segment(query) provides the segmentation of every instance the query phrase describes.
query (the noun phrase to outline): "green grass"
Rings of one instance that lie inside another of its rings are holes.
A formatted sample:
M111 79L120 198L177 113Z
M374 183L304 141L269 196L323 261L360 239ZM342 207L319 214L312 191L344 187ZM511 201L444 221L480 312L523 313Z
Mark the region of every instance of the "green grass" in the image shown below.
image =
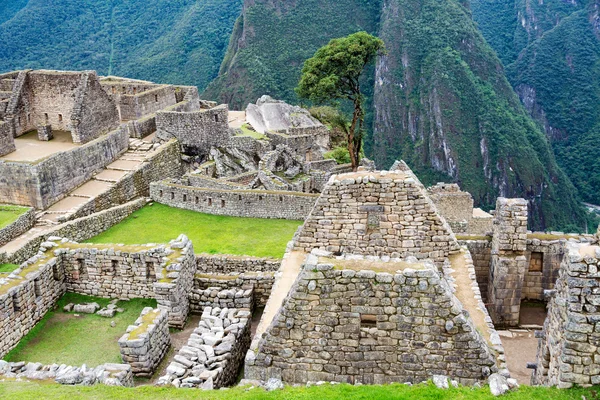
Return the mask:
M105 232L87 241L89 243L117 243L130 244L165 243L176 238L182 233L192 240L195 253L226 254L281 258L285 251L286 245L303 221L297 221L269 219L245 218L211 215L166 206L158 203L154 203L136 212L126 219Z
M0 264L0 274L8 274L12 272L19 267L18 265L14 264Z
M431 384L409 386L398 384L379 386L328 385L308 387L286 387L285 389L269 392L257 388L250 390L238 387L226 390L204 391L196 389L181 389L147 386L132 388L113 387L98 385L92 387L78 386L71 386L41 383L8 382L0 384L0 398L28 399L37 400L41 398L46 399L136 399L232 399L241 400L268 399L321 400L346 399L361 400L382 399L411 400L415 399L434 400L452 399L459 400L475 400L494 399L488 388L474 389L464 387L446 390L438 389ZM502 396L502 400L546 399L561 400L580 400L584 397L589 400L598 399L597 394L598 388L560 390L554 388L522 387L518 390Z
M107 305L111 300L68 293L57 302L56 309L47 313L44 317L19 343L16 347L3 358L7 361L20 361L39 362L43 364L63 364L78 366L85 364L92 367L106 363L121 363L118 339L124 334L127 327L135 322L144 307L156 307L156 301L152 299L135 299L128 301L120 301L117 305L126 311L119 313L113 318L106 318L95 315L68 313L63 312L62 307L69 303L97 302L101 306ZM116 327L110 327L111 321L115 321Z
M268 139L265 135L258 132L252 129L249 128L251 127L247 124L243 124L240 129L241 129L243 133L242 134L241 136L248 136L258 140L266 140Z
M18 217L27 212L28 208L24 207L15 206L9 205L0 205L0 229L1 229L9 225L18 219Z

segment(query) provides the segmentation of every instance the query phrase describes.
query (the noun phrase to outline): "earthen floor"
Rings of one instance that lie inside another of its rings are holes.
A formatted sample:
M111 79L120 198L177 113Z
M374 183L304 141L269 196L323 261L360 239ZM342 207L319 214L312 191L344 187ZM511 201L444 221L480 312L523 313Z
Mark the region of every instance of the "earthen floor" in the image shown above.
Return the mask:
M246 115L245 111L229 111L229 127L233 129L241 128L246 122Z
M31 162L43 159L57 153L72 149L80 146L72 142L71 133L66 131L53 131L54 137L51 141L39 141L37 135L37 131L32 131L21 136L15 139L16 151L8 154L0 158L0 160L12 161Z

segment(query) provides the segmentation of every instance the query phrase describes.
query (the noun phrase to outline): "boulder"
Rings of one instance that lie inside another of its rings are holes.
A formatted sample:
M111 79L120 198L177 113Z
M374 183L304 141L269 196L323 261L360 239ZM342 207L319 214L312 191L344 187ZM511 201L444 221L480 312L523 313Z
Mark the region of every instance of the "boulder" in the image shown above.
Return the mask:
M323 126L318 120L311 116L307 110L297 106L293 106L265 95L258 99L257 104L249 104L246 110L246 119L256 131L263 134L267 131L286 131L290 128L298 128L319 127Z
M502 395L508 391L509 391L509 386L506 378L498 373L493 373L488 379L490 390L493 396L498 396Z

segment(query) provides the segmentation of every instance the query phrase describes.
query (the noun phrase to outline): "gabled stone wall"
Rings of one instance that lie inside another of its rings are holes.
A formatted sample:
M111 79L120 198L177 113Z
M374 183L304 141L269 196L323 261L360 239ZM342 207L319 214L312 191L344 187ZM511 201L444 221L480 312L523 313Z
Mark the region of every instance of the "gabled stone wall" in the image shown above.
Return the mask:
M295 245L295 249L310 252L313 248L338 253L398 257L403 258L413 255L419 259L432 259L440 265L448 255L458 251L459 247L454 235L445 221L437 212L435 207L426 195L424 187L413 175L398 171L382 172L362 172L338 175L331 178L306 221Z
M382 263L389 272L347 269L343 265L337 268L335 260L319 260L311 254L273 322L259 341L257 349L251 349L246 356L245 378L266 381L271 378L278 378L289 384L323 381L372 384L381 384L393 382L422 382L437 374L447 375L466 385L482 381L492 372L496 371L495 357L471 320L463 313L461 304L452 293L447 283L432 263Z

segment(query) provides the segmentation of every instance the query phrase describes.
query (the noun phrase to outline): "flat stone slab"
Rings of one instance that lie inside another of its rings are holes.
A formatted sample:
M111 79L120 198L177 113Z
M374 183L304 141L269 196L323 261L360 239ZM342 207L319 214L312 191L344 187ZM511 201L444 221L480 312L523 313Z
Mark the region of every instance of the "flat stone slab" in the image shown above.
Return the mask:
M60 212L67 212L80 206L89 201L89 198L69 196L51 206L47 211Z
M118 181L128 173L130 171L112 170L103 170L95 176L95 179L105 181L117 182Z
M94 179L89 181L75 190L69 195L77 196L94 197L104 192L113 186L111 183L103 181L95 180Z
M135 170L143 163L140 161L123 160L120 159L110 164L105 168L109 169L120 170L131 171Z

